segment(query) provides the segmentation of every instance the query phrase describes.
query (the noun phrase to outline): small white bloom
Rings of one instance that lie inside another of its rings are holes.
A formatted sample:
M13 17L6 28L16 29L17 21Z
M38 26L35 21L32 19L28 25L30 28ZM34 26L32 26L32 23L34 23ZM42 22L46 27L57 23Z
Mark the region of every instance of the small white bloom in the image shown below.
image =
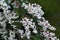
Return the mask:
M33 33L37 33L37 30L35 29L34 28Z

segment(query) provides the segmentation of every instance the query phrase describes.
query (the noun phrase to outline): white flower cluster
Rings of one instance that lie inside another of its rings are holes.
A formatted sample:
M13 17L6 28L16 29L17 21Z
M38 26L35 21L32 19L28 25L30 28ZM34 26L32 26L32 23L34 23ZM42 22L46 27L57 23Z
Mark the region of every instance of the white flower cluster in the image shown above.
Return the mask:
M35 22L33 22L33 19L30 19L26 17L25 18L21 18L23 19L19 22L22 23L23 27L24 25L25 30L25 34L28 39L30 39L30 35L31 33L29 29L30 28L34 29L33 30L33 33L37 33Z
M6 37L7 39L7 34L6 36L7 31L5 30L2 32L0 32L2 35L1 34L0 36L3 36L1 37L5 39L3 40L7 40Z
M55 35L55 33L50 32L46 29L55 30L56 30L56 28L50 25L48 21L43 18L45 17L42 17L41 20L38 20L38 25L42 26L43 29L41 31L41 35L45 37L46 39L44 40L50 40L48 39L55 40L59 40Z
M0 23L1 25L0 26L6 26L6 23L4 22L9 21L10 25L12 22L11 18L12 19L15 19L19 17L17 15L16 17L16 12L12 11L11 13L11 10L8 9L11 8L10 6L6 4L5 0L0 0L0 6L1 4L0 9Z
M11 11L11 8L10 5L7 4L5 1L5 0L0 0L0 26L3 26L3 29L0 29L0 33L3 34L2 37L6 40L7 40L7 38L8 38L8 40L18 40L18 39L14 39L16 35L15 35L15 33L20 33L18 34L20 39L20 38L21 35L21 38L23 38L23 37L27 37L27 39L30 39L31 36L31 31L30 31L30 28L33 29L32 32L36 34L38 31L37 31L36 26L34 20L32 18L24 17L24 18L22 18L22 20L14 21L12 19L15 19L18 18L19 16L16 16L17 13L15 11ZM41 34L41 36L44 36L45 38L44 40L50 40L51 39L51 40L60 40L55 36L55 33L50 32L47 29L50 29L50 30L56 30L56 28L50 25L50 23L48 22L48 20L45 20L45 18L44 17L42 17L44 15L44 12L42 11L41 6L35 3L33 4L28 3L27 5L26 3L22 3L22 7L24 7L24 9L26 9L28 11L29 14L33 15L34 18L36 16L38 19L37 21L39 26L41 26L42 27L42 29L40 33ZM11 30L9 30L9 37L6 36L5 34L7 33L7 30L5 28L6 28L6 22L8 22L9 24L11 24L10 26L13 26L13 28L17 30L17 32L15 30L11 31ZM18 22L22 24L22 26L24 26L24 28L25 30L18 29L16 28L16 25L14 25L11 23ZM18 8L16 3L16 0L11 4ZM12 0L8 0L8 3L11 3ZM23 1L23 0L22 0ZM27 1L28 2L28 1ZM19 34L20 34L20 35Z
M6 22L4 15L5 11L8 7L5 7L8 5L3 1L5 0L1 0L0 3L0 26L4 26L4 28L0 30L6 29L5 28L6 24L5 22Z
M7 38L10 40L18 40L13 38L15 38L15 31L11 31L11 29L9 35L10 37Z
M51 40L49 39L54 40L59 40L55 35L55 33L50 32L46 29L55 30L57 29L49 24L51 23L49 23L47 19L46 21L44 17L41 17L45 14L44 13L41 8L41 6L36 4L37 3L33 4L27 3L29 4L24 3L23 2L22 7L24 7L24 9L27 9L28 13L34 15L32 16L36 16L38 18L37 23L38 21L38 25L42 26L43 30L42 28L43 32L42 30L41 35L43 35L46 39L43 40Z
M14 11L11 12L10 8L12 8L4 1L6 0L0 0L0 26L2 26L2 28L0 28L0 32L2 35L4 39L5 40L7 40L7 36L4 34L8 33L4 31L6 31L6 22L7 22L12 25L12 23L13 23L15 22L11 19L15 19L19 17L20 16L16 16L16 12ZM15 27L14 25L13 27Z
M44 31L47 31L47 28L51 30L56 30L56 28L50 25L50 24L47 19L46 21L44 17L42 17L41 20L38 20L38 25L42 26Z
M45 39L43 40L60 40L54 35L56 34L48 31L41 31L41 35L45 37Z
M23 3L22 6L23 7L25 8L23 9L27 9L28 13L34 15L32 16L36 16L39 20L41 17L42 15L43 17L44 13L41 8L41 6L35 3L33 4L28 3L28 4Z

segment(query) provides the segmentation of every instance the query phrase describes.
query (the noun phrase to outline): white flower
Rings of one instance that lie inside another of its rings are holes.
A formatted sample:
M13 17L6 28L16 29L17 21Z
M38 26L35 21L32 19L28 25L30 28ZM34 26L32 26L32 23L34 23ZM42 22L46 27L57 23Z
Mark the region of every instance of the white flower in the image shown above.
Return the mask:
M37 30L35 29L34 28L33 33L37 33Z
M26 29L25 34L28 40L29 38L30 40L30 34L31 34L29 30L27 30Z
M51 33L50 31L50 36L55 36L55 33Z
M56 28L52 26L48 28L51 30L56 30Z
M34 16L35 16L39 19L41 19L41 16L43 16L44 12L42 11L40 6L35 3L36 4L29 4L31 3L27 4L23 3L24 7L23 5L24 9L27 9L28 13L33 15Z

